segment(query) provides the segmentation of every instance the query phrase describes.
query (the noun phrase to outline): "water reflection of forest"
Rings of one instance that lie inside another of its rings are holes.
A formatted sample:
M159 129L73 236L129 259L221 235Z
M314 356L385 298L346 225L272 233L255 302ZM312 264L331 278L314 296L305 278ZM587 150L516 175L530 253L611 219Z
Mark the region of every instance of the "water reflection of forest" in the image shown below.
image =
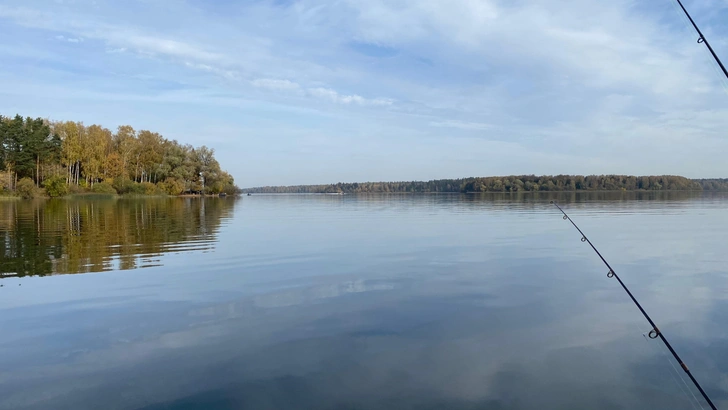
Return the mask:
M164 198L146 199L109 199L54 200L46 201L0 201L0 244L3 248L0 254L0 274L5 277L12 276L41 275L96 272L115 269L126 270L158 265L160 261L159 256L171 252L207 250L213 248L221 222L232 215L235 199Z

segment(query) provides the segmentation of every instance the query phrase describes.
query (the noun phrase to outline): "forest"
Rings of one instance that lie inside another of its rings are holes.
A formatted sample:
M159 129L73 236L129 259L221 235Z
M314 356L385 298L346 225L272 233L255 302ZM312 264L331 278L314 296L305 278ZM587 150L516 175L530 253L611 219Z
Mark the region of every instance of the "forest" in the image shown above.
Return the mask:
M341 183L324 185L270 186L242 189L247 193L418 193L459 193L557 191L583 191L656 190L660 191L685 190L728 190L728 179L690 179L680 176L665 175L661 176L595 175L584 176L576 175L536 176L532 174L522 176L478 177L424 181L396 182Z
M0 191L16 191L27 197L42 190L48 196L61 196L68 193L87 192L122 194L163 194L176 195L186 193L218 194L223 192L231 194L237 192L232 175L222 170L214 155L214 150L205 146L196 147L166 139L158 133L146 130L136 130L128 125L119 126L115 132L98 125L85 125L81 122L65 121L51 121L46 119L17 116L11 118L0 115Z

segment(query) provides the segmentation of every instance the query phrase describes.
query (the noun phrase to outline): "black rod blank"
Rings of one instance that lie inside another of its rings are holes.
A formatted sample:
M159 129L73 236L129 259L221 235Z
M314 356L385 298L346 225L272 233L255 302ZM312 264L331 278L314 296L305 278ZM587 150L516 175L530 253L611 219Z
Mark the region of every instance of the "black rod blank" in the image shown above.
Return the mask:
M609 270L607 277L616 279L652 327L653 328L648 335L651 339L655 339L659 337L685 372L713 410L717 410L716 407L698 382L668 341L647 313L628 288L597 249L577 225L555 201L550 202L561 211L564 220L568 220L582 236L581 241L589 244Z
M728 71L719 58L707 40L704 36L699 28L680 0L676 0L679 5L697 32L699 36L698 43L704 43L713 57L720 67L724 75L728 78Z

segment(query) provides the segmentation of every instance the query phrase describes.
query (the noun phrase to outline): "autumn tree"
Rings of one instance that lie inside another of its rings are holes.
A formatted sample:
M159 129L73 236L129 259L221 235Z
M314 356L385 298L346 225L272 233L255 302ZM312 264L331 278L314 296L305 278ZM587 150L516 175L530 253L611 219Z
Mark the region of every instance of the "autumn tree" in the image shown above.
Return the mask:
M153 179L163 156L162 147L163 143L163 139L160 134L145 130L141 130L138 135L138 142L136 156L137 165L140 182L156 182Z
M82 135L85 134L85 128L82 123L67 121L68 122L56 123L54 127L55 134L57 134L62 141L61 160L68 170L68 184L78 184L81 175L80 171L82 156Z
M136 131L129 125L118 126L116 134L114 134L112 143L115 151L118 154L121 161L121 167L122 171L121 176L130 177L133 173L130 168L130 164L133 163L132 158L134 157L134 153L137 151L138 141L136 137Z
M112 135L111 131L98 125L93 125L87 128L86 139L84 146L85 173L91 187L95 182L99 181L103 178L106 171L106 163L108 152L108 148L112 141Z

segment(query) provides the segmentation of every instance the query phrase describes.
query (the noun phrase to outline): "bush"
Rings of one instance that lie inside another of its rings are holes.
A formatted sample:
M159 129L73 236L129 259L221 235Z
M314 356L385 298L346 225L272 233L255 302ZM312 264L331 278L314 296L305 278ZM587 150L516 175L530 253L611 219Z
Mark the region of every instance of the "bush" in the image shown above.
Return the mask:
M112 186L117 192L119 194L125 194L129 192L132 183L134 182L130 180L123 177L117 177L113 179Z
M138 183L125 178L118 177L114 179L112 187L120 194L145 195L149 195L164 194L164 190L161 189L156 185L150 182Z
M32 179L26 177L19 180L16 186L16 191L18 195L25 199L30 199L35 197L38 195L38 191Z
M215 194L219 194L223 189L223 183L219 181L217 181L212 184L206 188L207 193Z
M73 184L68 187L70 193L73 194L82 194L86 192L86 190L80 186L75 184Z
M239 188L233 184L231 183L227 183L226 185L225 183L223 190L221 191L229 195L234 195L238 193L239 192Z
M156 185L150 182L143 182L139 185L141 185L143 189L143 193L147 195L153 195L158 194L160 193Z
M140 184L136 182L123 177L118 177L113 180L112 186L118 194L144 194L144 187Z
M13 175L9 172L0 171L0 192L8 193L11 191Z
M118 194L116 190L112 185L107 182L101 182L93 185L91 189L92 193L103 194L109 194L113 195Z
M184 184L176 178L167 178L166 180L157 184L158 189L170 195L177 195L181 194L184 190Z
M141 183L133 182L129 186L128 194L132 194L139 195L144 195L145 191L144 187Z
M53 197L61 197L67 195L69 192L65 177L61 176L54 176L47 179L42 183L48 196Z

